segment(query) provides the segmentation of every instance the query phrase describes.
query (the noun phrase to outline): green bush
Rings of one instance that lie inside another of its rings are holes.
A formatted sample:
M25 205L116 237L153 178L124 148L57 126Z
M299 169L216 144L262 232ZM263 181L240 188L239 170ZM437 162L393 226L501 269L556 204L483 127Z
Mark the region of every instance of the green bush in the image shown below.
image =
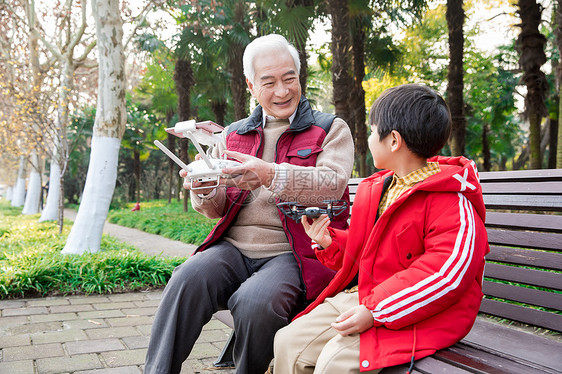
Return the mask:
M137 211L130 211L134 204L132 203L121 209L110 210L107 221L124 226L138 229L146 232L159 235L186 243L198 245L202 243L216 222L216 220L211 220L196 212L190 207L188 212L183 212L183 202L174 201L170 203L164 200L155 200L141 203L141 209Z
M64 232L59 235L57 223L53 222L38 222L39 215L21 215L21 208L12 208L6 201L0 200L0 299L23 297L68 294L112 293L153 288L165 285L175 267L183 262L186 258L166 258L159 256L149 256L130 246L105 235L102 239L100 252L92 254L88 253L81 255L64 255L60 253L65 243L72 223L66 220Z

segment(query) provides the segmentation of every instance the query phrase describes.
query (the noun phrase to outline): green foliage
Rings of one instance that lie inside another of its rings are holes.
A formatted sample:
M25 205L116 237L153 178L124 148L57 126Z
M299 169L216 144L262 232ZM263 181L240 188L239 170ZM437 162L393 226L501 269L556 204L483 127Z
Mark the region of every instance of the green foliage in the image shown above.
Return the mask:
M502 47L498 53L493 56L490 52L479 50L475 38L480 32L478 24L471 29L465 25L464 62L465 72L464 76L465 110L467 122L465 155L478 162L479 166L486 165L484 161L483 133L485 129L490 152L490 169L495 170L509 168L512 161L525 143L525 138L515 99L517 95L516 90L519 80L517 73L518 59L512 42ZM427 10L420 21L404 30L403 38L398 41L399 63L383 65L376 69L371 67L363 84L365 90L366 104L368 108L384 89L404 83L424 83L446 96L449 57L447 34L446 5L442 4ZM443 154L448 152L446 147Z
M171 203L161 200L155 200L157 201L143 202L139 211L131 211L133 204L128 204L124 208L110 211L108 215L108 221L117 224L138 229L146 232L163 236L175 240L179 240L186 243L195 244L201 244L211 230L217 220L211 220L192 210L186 213L183 210L183 202L175 201Z
M466 73L465 77L467 84L465 85L466 99L468 104L467 117L466 153L481 164L483 155L482 140L483 127L486 126L488 140L491 157L491 164L496 166L495 168L504 169L508 160L514 158L516 149L522 146L525 140L515 103L515 88L519 79L514 73L498 62L501 56L509 55L510 49L504 48L499 56L487 56L475 51L469 51L466 56Z
M38 215L20 215L21 209L11 207L4 201L0 201L0 299L19 297L72 294L111 293L145 289L165 285L175 267L183 262L185 258L166 258L146 255L134 248L104 235L101 244L101 251L94 254L72 255L62 255L60 252L64 246L70 227L69 221L64 227L64 231L60 236L55 222L37 222Z

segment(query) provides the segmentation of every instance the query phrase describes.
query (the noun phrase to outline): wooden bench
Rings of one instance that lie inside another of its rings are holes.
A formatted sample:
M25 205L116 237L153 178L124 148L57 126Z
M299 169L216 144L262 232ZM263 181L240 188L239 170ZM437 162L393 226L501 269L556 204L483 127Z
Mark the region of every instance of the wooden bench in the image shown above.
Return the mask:
M480 176L487 213L486 223L491 251L486 258L485 278L483 286L485 297L482 302L479 316L469 334L460 342L429 357L416 361L413 373L507 373L511 374L546 373L562 373L562 169L544 170L489 172L481 172ZM232 337L216 364L231 360ZM405 373L407 365L383 369L383 374ZM352 202L361 179L357 178L349 181ZM232 327L231 316L226 312L219 312L218 318Z

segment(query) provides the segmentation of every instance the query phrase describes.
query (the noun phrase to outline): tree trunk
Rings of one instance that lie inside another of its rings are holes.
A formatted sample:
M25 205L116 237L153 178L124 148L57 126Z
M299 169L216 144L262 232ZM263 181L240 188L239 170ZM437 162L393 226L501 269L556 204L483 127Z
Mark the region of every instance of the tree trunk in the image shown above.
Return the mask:
M359 177L367 177L368 173L366 159L368 147L367 140L366 111L365 102L365 92L362 85L365 74L365 47L366 31L359 19L353 24L351 37L352 39L353 65L353 90L350 96L350 117L351 127L355 129L354 139L355 145L355 152Z
M542 157L540 149L541 138L540 134L542 118L548 115L548 113L545 102L546 93L548 92L548 85L545 74L540 70L541 66L546 62L546 56L544 50L546 43L546 37L539 32L541 20L542 6L534 0L519 0L518 5L519 9L518 12L521 18L521 32L517 40L516 45L520 55L519 64L523 71L522 81L527 87L527 94L525 98L525 102L526 112L529 119L530 129L529 139L530 155L530 169L538 169L542 168Z
M173 186L177 180L175 172L177 167L175 163L172 159L168 158L169 177L168 194L168 203L171 203ZM167 133L168 145L168 149L174 153L175 153L175 148L176 138L174 135Z
M52 221L57 220L58 216L59 200L59 193L60 189L61 175L60 168L57 161L51 158L50 165L50 172L48 181L49 185L45 207L39 220L39 222L48 221Z
M306 43L308 39L308 33L305 38L300 35L294 35L294 41L296 49L298 50L301 67L300 66L300 71L299 80L301 85L301 89L302 95L306 95L307 84L308 68L308 54L306 46ZM314 0L294 0L288 2L290 7L314 7ZM307 24L310 26L310 20L307 20ZM309 31L310 27L307 27Z
M483 124L482 129L482 147L483 161L483 165L484 171L490 171L491 167L491 156L488 137L489 127L487 124Z
M352 78L350 74L351 68L351 61L349 25L349 8L347 0L328 0L328 10L331 16L332 32L331 53L332 51L332 71L333 97L335 108L335 114L349 123L350 118L348 97L349 98L353 85ZM350 123L351 133L355 135L355 130Z
M90 161L81 203L76 219L62 253L69 254L81 254L85 252L99 252L103 228L116 183L118 158L120 143L125 129L126 119L125 96L125 63L122 40L123 36L122 22L120 15L119 0L93 0L92 9L96 25L96 33L98 52L98 101L92 141Z
M215 122L221 126L224 126L226 112L227 110L227 104L226 100L221 100L223 101L212 101L211 104L212 110L215 116Z
M13 195L11 203L11 206L15 207L19 207L24 205L25 200L26 188L26 181L25 177L26 167L26 161L24 156L20 156L20 162L16 184L14 188Z
M140 162L140 153L137 149L133 151L134 155L134 164L133 164L136 188L135 191L136 196L135 197L137 203L139 203L141 198L140 193L141 188L140 187L140 169L141 171Z
M41 167L39 162L39 158L36 151L33 151L31 155L31 165L26 196L22 214L27 215L36 214L40 212L41 195L42 191L41 171Z
M188 150L189 142L188 144L188 139L184 138L180 139L180 159L185 160L189 160ZM182 188L183 194L183 212L187 212L189 208L188 200L190 195L188 191ZM186 161L185 161L187 165L190 162Z
M557 151L557 146L559 126L559 120L555 118L550 118L549 125L550 125L549 134L550 132L549 141L549 146L548 169L552 169L556 168L557 154L556 149Z
M560 87L562 84L562 65L560 62L557 66L556 73L557 90L559 98L558 105L558 118L557 145L556 150L551 150L551 152L556 152L556 168L562 168L562 129L560 129L560 124L561 122L560 117L562 114L562 99L560 99ZM557 0L555 4L555 19L556 27L554 28L554 32L556 36L556 44L558 49L559 55L562 55L562 0Z
M176 84L176 89L178 96L178 117L179 121L185 121L191 119L191 107L190 96L191 90L194 84L194 79L190 60L179 58L176 62L174 74L173 78ZM187 139L180 139L180 157L187 165L190 162L188 152L187 153L188 146ZM188 201L189 193L183 193L183 208L186 213L188 210Z
M49 183L53 183L51 191L54 197L47 199L47 203L45 209L46 215L39 220L50 220L54 217L58 217L59 232L62 232L64 223L64 178L69 156L67 130L69 123L69 114L68 110L71 100L70 96L73 88L73 80L75 69L72 60L72 56L68 55L64 60L63 70L61 76L61 82L58 90L60 104L57 110L56 128L53 130L54 134L53 138L55 143L53 146L51 168L51 173ZM52 167L56 162L57 168Z
M6 193L6 197L7 201L11 202L13 198L13 194L14 190L13 186L9 186L7 189Z
M447 97L452 119L452 129L449 142L452 156L458 156L463 155L465 150L465 143L466 121L464 113L464 104L463 95L464 85L463 81L464 77L463 63L464 41L463 28L465 15L464 13L462 0L447 0L447 6L446 15L449 33L449 67L448 76Z
M229 56L228 69L231 75L231 80L230 84L233 98L234 110L234 120L238 120L247 117L248 97L247 87L243 71L243 61L242 61L245 45L237 41L231 40L229 47ZM245 2L236 2L235 8L234 23L239 23L243 29L248 29L244 24L245 6Z

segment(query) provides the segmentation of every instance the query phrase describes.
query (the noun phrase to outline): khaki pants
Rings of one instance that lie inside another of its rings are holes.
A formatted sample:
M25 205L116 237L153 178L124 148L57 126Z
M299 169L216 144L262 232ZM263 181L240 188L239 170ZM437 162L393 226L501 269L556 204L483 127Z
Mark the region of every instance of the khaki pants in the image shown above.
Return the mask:
M346 293L342 292L332 298L328 298L307 315L299 318L277 332L274 343L274 374L302 374L306 373L323 374L344 374L359 373L360 362L359 353L360 342L359 335L342 336L330 326L340 314L359 304L358 293ZM373 374L378 373L380 370L366 372Z

